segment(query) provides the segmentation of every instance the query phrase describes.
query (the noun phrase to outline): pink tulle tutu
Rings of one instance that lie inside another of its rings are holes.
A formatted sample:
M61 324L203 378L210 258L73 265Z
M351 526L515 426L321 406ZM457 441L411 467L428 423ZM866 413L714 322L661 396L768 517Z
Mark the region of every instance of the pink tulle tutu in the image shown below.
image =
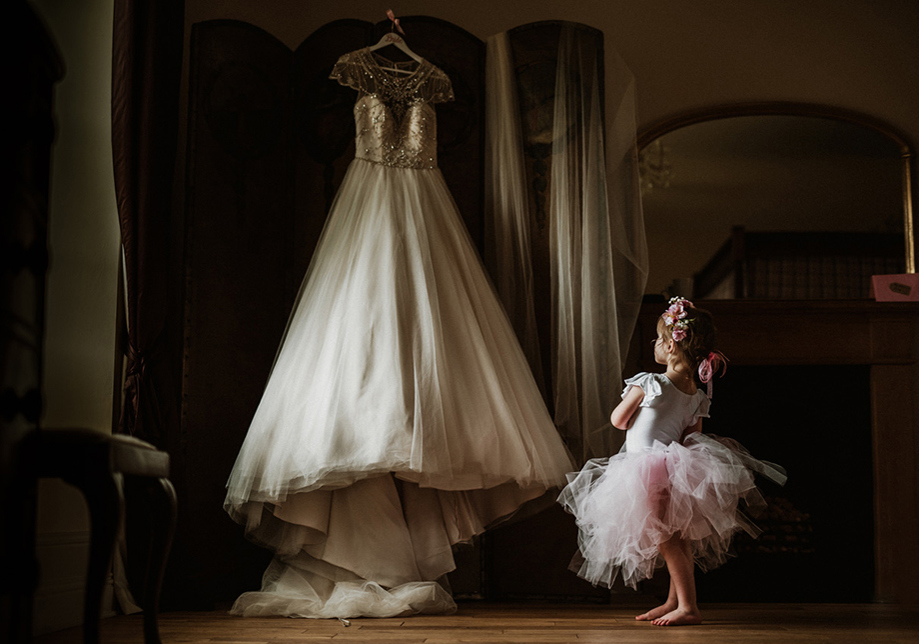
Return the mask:
M756 537L761 532L740 509L741 501L752 509L764 503L755 485L753 472L758 472L779 483L784 483L785 475L778 466L755 459L735 441L697 433L687 437L682 444L674 442L667 446L656 440L650 449L588 461L580 472L568 474L569 482L559 496L559 503L575 516L579 532L579 553L572 562L572 570L593 584L610 587L620 573L625 584L635 588L638 582L651 577L655 569L664 563L657 546L677 534L689 541L695 562L704 571L725 563L733 533L743 530Z

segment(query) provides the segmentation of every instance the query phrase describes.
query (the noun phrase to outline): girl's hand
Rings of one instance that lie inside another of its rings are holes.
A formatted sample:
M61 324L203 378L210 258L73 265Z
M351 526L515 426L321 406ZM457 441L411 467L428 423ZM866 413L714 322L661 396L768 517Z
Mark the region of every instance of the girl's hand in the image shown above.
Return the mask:
M640 405L645 395L643 390L639 386L632 385L624 397L622 401L612 412L610 418L611 423L616 427L622 430L626 430L631 426L634 416Z

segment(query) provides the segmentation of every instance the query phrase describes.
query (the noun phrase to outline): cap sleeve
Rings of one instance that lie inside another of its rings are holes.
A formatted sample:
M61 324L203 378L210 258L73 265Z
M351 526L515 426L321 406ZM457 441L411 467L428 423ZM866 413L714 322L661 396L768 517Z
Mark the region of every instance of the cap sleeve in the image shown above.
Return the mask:
M424 86L425 96L426 102L433 103L440 103L454 101L454 95L451 80L444 71L436 67Z
M691 424L695 424L696 421L701 418L709 418L709 412L711 401L703 392L700 391L696 393L699 400L698 406L693 416Z
M631 386L638 386L644 391L644 397L639 405L642 407L648 407L651 400L661 395L662 392L660 382L655 378L655 374L643 372L626 380L622 396L624 399Z
M341 56L332 68L329 78L336 80L342 85L360 91L366 91L363 82L365 76L362 72L362 68L357 59L358 52L351 52Z

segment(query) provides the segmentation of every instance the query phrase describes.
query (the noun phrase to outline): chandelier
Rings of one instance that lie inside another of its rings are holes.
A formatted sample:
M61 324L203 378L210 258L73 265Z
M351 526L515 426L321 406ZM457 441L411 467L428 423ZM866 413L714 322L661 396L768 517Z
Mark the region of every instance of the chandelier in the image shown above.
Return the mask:
M669 187L672 176L672 165L668 158L670 150L659 137L639 151L639 162L638 166L640 179L640 187L642 196L649 196L655 189L665 189Z

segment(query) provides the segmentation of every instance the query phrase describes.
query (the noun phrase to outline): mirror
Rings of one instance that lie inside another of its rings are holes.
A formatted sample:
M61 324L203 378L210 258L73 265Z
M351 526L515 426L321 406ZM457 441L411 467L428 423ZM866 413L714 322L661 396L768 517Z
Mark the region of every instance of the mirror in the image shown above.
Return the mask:
M848 119L809 115L771 113L696 118L683 127L659 127L639 140L642 195L650 264L646 294L675 293L703 298L840 299L869 297L870 275L911 271L910 214L904 194L908 194L908 149L897 137Z

